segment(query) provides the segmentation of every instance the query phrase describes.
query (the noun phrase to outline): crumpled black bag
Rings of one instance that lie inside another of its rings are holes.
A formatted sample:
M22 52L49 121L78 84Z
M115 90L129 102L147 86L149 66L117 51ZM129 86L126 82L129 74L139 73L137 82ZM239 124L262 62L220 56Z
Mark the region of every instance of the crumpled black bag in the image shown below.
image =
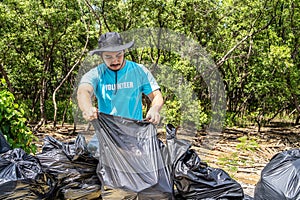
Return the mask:
M103 199L173 199L173 186L170 173L170 167L171 163L167 162L171 160L170 156L164 154L169 152L163 143L157 137L156 127L151 123L144 121L140 121L99 113L98 119L92 121L99 143L99 163L97 171L99 177L104 186L102 194Z
M157 134L155 126L148 122L135 120L99 113L99 119L92 121L99 143L99 163L97 171L99 177L104 186L108 188L102 194L103 199L174 199L174 182L180 195L179 199L234 199L236 200L243 199L244 194L240 184L233 180L227 173L220 169L211 168L204 164L193 150L190 149L190 143L184 140L178 140L176 137L176 129L170 123L166 127L166 145L159 140L156 135Z
M57 188L54 195L56 199L99 199L101 195L101 183L97 176L96 171L98 161L90 155L90 154L87 150L85 138L81 135L78 135L75 141L70 142L66 143L61 142L52 137L48 136L44 137L44 144L42 149L42 153L36 155L40 161L44 170L51 175L56 178L57 184Z
M173 174L172 175L172 180L177 187L175 194L175 199L180 200L191 199L195 200L196 199L207 199L212 200L219 199L217 200L226 199L234 199L253 200L252 196L245 195L243 197L243 191L241 187L238 183L233 180L229 181L233 189L236 185L237 192L232 189L228 191L227 197L223 197L226 195L222 195L228 186L221 184L221 180L219 183L219 191L216 191L216 188L213 188L214 191L212 191L211 187L206 187L202 193L208 193L208 197L202 196L198 196L197 197L198 193L185 198L180 194L184 193L182 186L176 184L189 184L183 187L192 189L194 187L201 187L202 184L196 182L200 180L195 176L195 180L190 180L190 182L184 183L173 178L175 170L179 160L191 153L193 153L196 158L199 158L195 152L190 149L191 145L189 141L181 139L177 139L176 134L176 128L171 124L166 124L166 148L163 149L169 151L164 154L169 163L172 163L172 166L170 170ZM210 168L223 174L222 178L227 178L231 179L228 174L221 172L224 170ZM203 167L209 167L206 163L199 161ZM183 174L185 169L183 168L178 170L182 172ZM179 176L176 178L182 180ZM188 196L187 194L183 196ZM191 190L190 193L191 195Z
M261 177L255 188L254 197L255 200L264 200L268 199L273 200L293 200L300 199L300 149L294 149L290 150L284 151L273 156L269 163L265 166L261 173Z
M0 199L9 199L13 200L20 199L20 200L27 199L52 199L52 195L55 188L56 184L53 178L43 171L41 165L39 161L35 156L29 155L20 148L15 148L17 149L9 150L4 153L0 154Z
M5 138L2 132L1 131L0 129L0 154L3 153L4 153L8 151L12 149L11 148L9 144Z
M171 124L167 124L166 127L166 148L163 149L163 151L167 151L168 152L164 152L165 158L170 165L170 171L172 172L175 163L190 149L191 145L191 144L189 141L181 139L177 139L176 135L177 129Z
M183 156L175 158L173 164L172 177L178 193L176 196L177 199L184 199L197 200L204 199L215 200L219 199L230 200L236 200L243 199L244 195L243 190L240 184L231 178L224 170L216 168L209 167L207 163L203 162L197 154L193 149L188 149ZM174 131L174 135L177 133L175 129L171 124L166 128Z

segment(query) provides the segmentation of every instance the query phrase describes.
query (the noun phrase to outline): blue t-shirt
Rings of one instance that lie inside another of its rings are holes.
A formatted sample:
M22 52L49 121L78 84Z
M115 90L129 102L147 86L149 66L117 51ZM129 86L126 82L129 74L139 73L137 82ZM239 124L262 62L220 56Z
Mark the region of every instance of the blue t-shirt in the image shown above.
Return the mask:
M80 84L84 83L88 83L92 85L96 97L98 102L98 107L99 111L104 113L138 120L142 120L142 94L148 95L159 88L157 83L150 71L140 64L130 61L126 60L125 66L121 69L117 71L114 71L110 69L103 63L87 72L81 79Z

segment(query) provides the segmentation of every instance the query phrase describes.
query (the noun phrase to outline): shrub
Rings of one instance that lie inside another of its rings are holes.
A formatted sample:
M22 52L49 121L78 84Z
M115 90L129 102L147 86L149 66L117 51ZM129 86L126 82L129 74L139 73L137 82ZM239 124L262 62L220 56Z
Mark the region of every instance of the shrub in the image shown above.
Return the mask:
M12 148L19 148L23 149L26 153L36 153L37 147L33 142L37 140L37 137L32 133L31 128L27 126L26 121L24 109L21 108L15 101L14 95L7 89L4 79L1 79L0 90L0 130L4 135L9 143L11 144Z

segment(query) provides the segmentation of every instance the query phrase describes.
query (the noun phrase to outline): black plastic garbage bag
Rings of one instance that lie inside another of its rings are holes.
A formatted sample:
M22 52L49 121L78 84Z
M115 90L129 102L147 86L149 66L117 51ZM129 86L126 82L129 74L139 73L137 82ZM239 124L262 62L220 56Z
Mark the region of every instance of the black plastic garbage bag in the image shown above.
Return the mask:
M9 144L5 138L2 132L1 131L0 129L0 154L9 151L7 150L11 150L11 148Z
M14 200L18 199L22 200L27 199L52 199L52 195L56 184L54 180L47 174L43 171L40 163L38 159L31 155L26 154L22 149L17 148L12 150L7 151L4 153L0 154L0 199L8 199Z
M176 135L177 129L171 124L167 124L166 127L166 148L162 149L167 152L163 154L167 157L166 158L167 162L170 163L170 170L172 173L173 167L173 165L190 149L191 145L191 144L189 141L181 139L177 139Z
M158 140L155 125L145 121L140 121L99 113L99 119L92 121L99 143L99 163L97 171L99 177L107 190L103 191L102 196L105 199L173 199L173 187L169 169L169 163L167 163L161 149L163 148L164 144Z
M261 173L261 177L255 188L254 197L255 200L269 200L267 199L276 200L295 200L300 199L300 149L292 149L276 154L264 168Z
M220 199L231 200L242 200L244 196L243 191L241 185L230 177L226 172L221 169L209 167L206 163L201 161L199 157L193 149L189 149L179 160L174 163L173 177L175 185L179 194L177 197L181 197L181 199L190 199L194 200L203 199L215 200Z
M87 150L85 138L81 135L78 135L76 140L68 143L64 143L57 140L52 137L48 136L44 138L44 144L42 149L42 153L36 155L40 161L44 170L51 175L56 178L57 182L57 189L54 196L58 199L99 199L101 195L101 183L97 175L96 171L98 160L92 157Z

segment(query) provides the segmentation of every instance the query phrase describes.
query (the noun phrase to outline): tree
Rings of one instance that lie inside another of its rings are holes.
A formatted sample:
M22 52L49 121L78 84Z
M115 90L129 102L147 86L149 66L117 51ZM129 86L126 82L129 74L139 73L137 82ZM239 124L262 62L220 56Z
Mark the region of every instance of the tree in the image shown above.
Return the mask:
M244 122L240 119L258 123L261 126L283 113L294 113L296 121L300 119L299 66L299 5L299 1L292 0L262 1L239 0L205 1L193 0L147 1L135 0L117 1L113 0L103 1L95 0L73 1L67 0L41 1L25 0L21 2L14 0L5 0L0 3L0 23L1 27L0 38L0 66L1 76L6 80L7 86L14 95L17 101L21 101L27 105L30 121L44 123L48 118L57 121L56 117L61 117L70 100L72 94L79 65L88 51L96 47L98 36L107 31L129 32L154 27L161 30L154 34L150 31L144 33L149 39L147 48L133 49L127 56L133 61L151 63L151 71L159 70L159 66L165 65L169 67L179 75L174 83L180 83L184 80L188 81L189 92L195 94L203 111L210 116L211 98L205 79L195 65L178 54L174 48L181 48L177 46L160 47L167 44L163 41L170 30L196 41L210 54L222 76L226 90L228 121L235 123ZM178 98L169 88L162 86L162 90L166 101L170 102L170 106L179 104ZM168 73L162 73L160 79L162 80Z
M7 78L11 84L17 99L27 99L26 103L30 109L32 114L31 119L40 121L40 125L46 122L53 114L53 108L50 103L53 92L78 60L82 53L86 38L87 32L91 31L92 41L96 39L93 33L94 27L88 30L82 20L85 19L89 24L88 17L88 13L81 9L77 1L63 1L59 0L53 1L31 1L33 0L21 1L8 0L1 2L1 22L3 28L1 34L1 43L8 45L3 45L0 50L3 56L1 59L1 65L6 72ZM63 101L71 96L73 89L72 85L76 76L75 72L72 76L68 76L67 80L61 89L59 98ZM92 48L88 42L87 49ZM39 106L39 112L36 110Z

